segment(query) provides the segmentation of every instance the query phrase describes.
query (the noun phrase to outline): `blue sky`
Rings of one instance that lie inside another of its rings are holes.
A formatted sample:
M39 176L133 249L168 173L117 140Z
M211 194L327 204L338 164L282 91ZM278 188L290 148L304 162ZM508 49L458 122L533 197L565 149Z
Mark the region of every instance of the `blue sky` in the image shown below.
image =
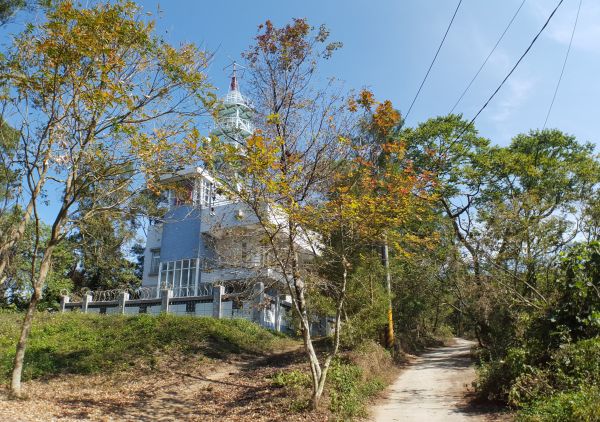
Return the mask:
M344 46L321 68L323 77L336 76L349 89L371 88L379 99L390 99L404 114L417 90L459 0L354 0L338 1L314 0L292 1L258 0L252 1L138 0L145 10L158 16L157 29L170 43L193 42L216 54L208 75L221 94L227 90L229 70L222 70L251 44L260 23L270 18L276 25L283 25L295 17L305 17L314 25L326 24L331 31L331 39L343 42ZM563 4L530 53L476 122L477 129L495 144L506 145L515 134L542 127L566 53L579 0L564 0ZM522 0L463 0L452 28L428 79L407 121L407 125L415 125L428 118L448 113L497 40ZM600 0L584 0L568 63L548 125L574 135L580 140L597 144L600 137ZM502 42L457 109L470 119L498 85L523 52L543 24L558 0L527 0ZM5 34L18 31L27 17L22 15L0 32L0 43L5 47L10 38ZM49 222L53 203L42 211Z
M325 23L330 29L332 39L344 42L344 47L322 69L323 76L334 76L342 80L348 88L370 87L380 99L390 99L402 112L406 111L433 56L457 3L451 0L369 1L355 0L251 1L145 0L140 2L149 13L161 9L158 28L172 43L191 41L217 52L209 74L215 85L225 91L227 84L225 66L247 48L256 34L257 25L268 19L281 26L295 17L305 17L315 26ZM477 120L478 130L495 143L506 145L514 135L543 125L567 48L579 0L565 0L543 35L494 100ZM409 117L408 124L413 125L430 117L448 113L464 88L483 61L522 0L463 0L452 29L428 79ZM548 125L575 135L581 140L597 143L600 129L600 83L600 1L584 0L578 25L568 63ZM456 110L470 118L486 100L529 44L557 2L553 0L527 0L509 31L481 74Z
M322 69L322 77L336 76L349 89L371 88L379 99L390 99L404 114L417 90L459 0L297 0L233 0L225 1L187 0L137 0L144 10L157 17L157 29L170 43L193 42L216 54L208 76L221 91L226 91L228 71L222 69L233 60L239 60L241 52L248 48L257 32L257 25L270 18L277 26L290 22L293 17L305 17L314 25L326 24L331 29L331 39L345 44ZM567 48L579 0L565 0L557 13L534 47L476 123L479 133L504 146L517 134L542 126L556 85ZM497 40L522 0L463 0L452 28L428 79L407 121L407 125L415 125L428 118L448 113ZM574 135L580 140L598 144L600 123L600 0L584 0L566 70L548 124ZM541 27L558 0L526 0L517 18L479 77L456 110L470 119L503 79ZM19 31L30 16L21 12L14 23L0 30L0 44L4 48L11 38L6 35Z

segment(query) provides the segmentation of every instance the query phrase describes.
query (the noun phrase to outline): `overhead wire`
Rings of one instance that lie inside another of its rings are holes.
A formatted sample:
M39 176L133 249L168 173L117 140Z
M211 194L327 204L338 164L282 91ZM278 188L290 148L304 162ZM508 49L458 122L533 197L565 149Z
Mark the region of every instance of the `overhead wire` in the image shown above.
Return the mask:
M549 23L555 14L558 9L562 4L565 0L560 0L555 7L547 19L544 24L532 40L529 45L509 72L499 85L483 105L474 116L453 141L454 142L457 140L470 128L477 118L489 104L516 69L521 62L529 52Z
M434 64L445 41L447 36L456 16L459 9L462 3L462 0L459 0L458 4L456 8L448 26L440 43L432 61L430 64L428 69L419 87L417 92L414 97L404 118L406 120L410 114L411 111L423 87L425 82L427 79Z
M519 13L526 1L527 0L523 0L510 20L504 30L491 50L477 71L461 94L457 101L456 101L449 114L452 114L458 105L464 97L485 66L496 49L504 37L510 27Z
M559 78L556 85L553 96L544 121L543 129L545 129L556 98L559 87L561 83L567 62L571 48L579 17L582 4L582 0L579 0L579 3L573 27L571 34L569 43L568 47L563 63Z

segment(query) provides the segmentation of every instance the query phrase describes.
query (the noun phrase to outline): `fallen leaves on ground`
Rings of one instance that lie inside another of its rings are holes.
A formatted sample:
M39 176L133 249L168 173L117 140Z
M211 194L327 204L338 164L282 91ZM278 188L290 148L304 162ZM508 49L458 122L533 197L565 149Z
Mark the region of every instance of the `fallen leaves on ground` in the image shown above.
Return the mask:
M161 360L155 368L138 368L117 373L93 375L63 375L51 379L30 381L23 385L28 397L22 400L9 399L6 387L0 394L0 418L3 422L48 421L207 421L311 421L325 421L329 418L327 412L296 412L290 409L289 400L284 390L273 386L271 378L277 370L298 368L304 365L298 353L288 352L265 357L241 356L223 361L182 359L175 355Z

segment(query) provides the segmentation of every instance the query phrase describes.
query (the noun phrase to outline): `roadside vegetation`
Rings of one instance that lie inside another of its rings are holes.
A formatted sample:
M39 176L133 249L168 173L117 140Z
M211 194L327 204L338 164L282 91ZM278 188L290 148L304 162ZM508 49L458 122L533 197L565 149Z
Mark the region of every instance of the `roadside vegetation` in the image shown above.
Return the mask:
M355 349L343 353L333 361L325 394L326 407L337 420L348 420L367 416L368 406L372 401L395 377L397 373L395 364L390 353L377 343L371 342L365 342ZM300 369L277 371L271 378L274 386L284 388L288 393L286 404L291 413L305 412L310 406L310 382L309 373Z
M518 409L518 419L525 421L595 421L600 419L599 389L600 385L600 243L593 242L588 245L575 246L564 256L556 282L556 293L548 304L532 315L521 314L515 323L517 330L505 348L489 350L480 350L482 361L478 386L481 397L502 401Z

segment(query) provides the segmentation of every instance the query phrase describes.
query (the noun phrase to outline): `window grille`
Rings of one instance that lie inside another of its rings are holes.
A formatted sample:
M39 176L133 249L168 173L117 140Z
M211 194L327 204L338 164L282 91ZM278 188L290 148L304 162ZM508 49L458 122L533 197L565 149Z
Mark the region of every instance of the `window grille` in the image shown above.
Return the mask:
M149 275L153 275L158 274L160 263L160 249L153 249L152 251L151 249L150 268Z
M173 290L174 297L179 297L194 296L195 294L197 259L184 259L181 260L165 262L161 263L160 278L160 284L161 288L167 288Z
M211 182L204 178L199 178L197 181L194 194L194 205L198 207L209 208L212 206L214 194L214 183Z

